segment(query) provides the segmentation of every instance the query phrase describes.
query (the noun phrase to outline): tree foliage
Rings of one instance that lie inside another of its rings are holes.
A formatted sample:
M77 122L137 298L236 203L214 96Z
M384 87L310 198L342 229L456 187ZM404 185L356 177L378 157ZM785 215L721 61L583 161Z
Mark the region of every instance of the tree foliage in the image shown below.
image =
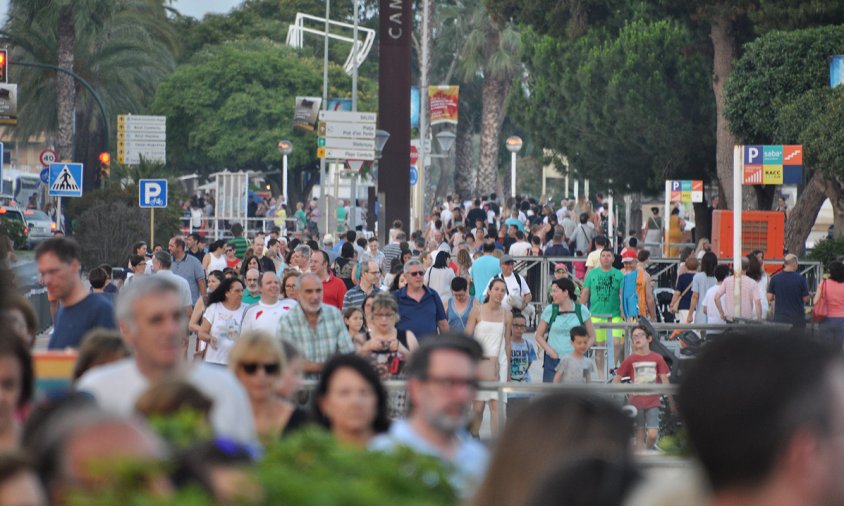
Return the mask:
M666 20L654 21L636 20L627 23L616 35L601 29L594 29L576 40L562 40L531 33L526 39L530 75L527 94L516 108L518 118L535 136L534 141L567 157L575 171L582 176L604 181L611 179L617 187L643 191L658 188L664 178L699 177L714 170L714 111L707 83L707 64L703 56L689 49L691 44L690 35L679 23Z
M152 112L168 116L168 161L180 170L256 169L261 170L278 164L279 156L276 145L280 139L289 138L295 146L289 162L293 168L313 164L316 153L316 134L293 131L292 124L296 96L322 96L322 62L299 55L289 47L266 41L242 41L209 46L197 53L191 61L180 66L159 88L152 107ZM341 68L331 65L329 76L331 98L347 96L351 87L349 78ZM359 110L374 110L375 90L371 81L363 79L359 83Z

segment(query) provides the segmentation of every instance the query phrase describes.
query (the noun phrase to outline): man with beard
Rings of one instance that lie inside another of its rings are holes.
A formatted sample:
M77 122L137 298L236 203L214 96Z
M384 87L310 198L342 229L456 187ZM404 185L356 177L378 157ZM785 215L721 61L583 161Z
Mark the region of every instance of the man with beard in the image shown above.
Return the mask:
M460 333L447 333L423 343L411 356L406 368L408 397L410 401L410 411L407 419L394 421L389 432L375 438L370 446L373 450L387 451L400 446L408 447L415 451L441 459L451 471L450 480L461 497L470 497L484 474L488 463L488 456L486 448L471 438L466 430L472 411L472 404L478 388L478 365L482 355L482 350L478 342Z

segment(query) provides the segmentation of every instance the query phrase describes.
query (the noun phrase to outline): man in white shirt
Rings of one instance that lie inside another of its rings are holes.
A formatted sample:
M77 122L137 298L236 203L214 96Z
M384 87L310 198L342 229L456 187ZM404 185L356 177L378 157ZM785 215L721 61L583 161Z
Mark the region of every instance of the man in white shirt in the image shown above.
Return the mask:
M261 275L259 284L260 296L260 301L252 305L245 311L241 326L241 333L249 331L264 331L274 336L278 326L278 322L292 307L279 301L280 289L280 283L274 272L265 272Z
M164 251L160 251L153 254L152 266L152 270L156 275L165 277L175 283L178 288L180 304L188 318L192 315L193 307L193 301L189 284L184 278L175 274L170 270L172 263L172 258L170 254Z
M502 301L502 307L506 310L516 309L523 310L532 301L532 295L529 287L524 277L514 271L514 259L509 255L503 255L500 260L501 272L500 276L506 282L508 294Z
M78 381L77 390L90 393L104 410L123 416L134 415L136 401L152 384L164 378L176 376L191 384L214 401L209 420L217 436L248 444L256 444L256 434L249 401L240 383L227 369L202 362L187 362L182 344L187 340L185 314L180 309L179 289L170 276L142 276L121 292L116 309L116 315L123 338L134 352L132 357L91 369Z
M520 257L521 256L528 256L531 250L531 246L529 242L525 239L525 234L517 231L516 236L516 242L511 245L508 253L512 256Z
M447 228L451 226L451 224L453 217L453 213L449 209L449 204L447 200L443 204L442 210L440 213L440 219L443 223L443 227Z

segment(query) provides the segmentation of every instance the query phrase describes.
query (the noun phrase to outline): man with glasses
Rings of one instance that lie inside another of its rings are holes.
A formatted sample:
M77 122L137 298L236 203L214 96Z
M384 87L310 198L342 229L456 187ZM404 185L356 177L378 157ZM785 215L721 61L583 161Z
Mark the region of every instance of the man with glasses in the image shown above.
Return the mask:
M430 336L434 336L439 332L443 333L449 330L447 317L442 300L436 291L424 286L423 280L424 268L419 260L412 259L405 263L403 270L407 284L395 293L399 308L400 320L397 326L398 330L404 331L408 330L412 331L421 344Z
M77 389L91 394L104 410L123 416L134 416L136 400L155 382L175 375L198 389L213 401L210 420L216 435L243 443L254 443L256 439L252 417L243 415L252 411L242 386L227 369L200 361L187 362L183 346L187 339L187 327L185 313L181 309L180 290L170 276L142 276L122 291L117 301L116 314L121 334L134 353L132 357L92 369L80 378Z
M437 338L426 341L412 354L405 370L407 375L407 390L410 402L410 411L407 419L397 420L392 424L389 432L376 437L370 445L371 450L388 451L398 447L408 447L417 452L439 458L450 471L449 479L462 498L470 497L485 473L488 461L488 453L484 446L472 439L465 429L472 415L472 403L477 391L478 364L482 356L482 350L478 342L460 333L447 333Z
M375 290L380 290L380 280L381 272L378 265L375 261L370 260L361 262L360 267L360 283L347 291L343 299L343 309L354 308L360 308L367 296Z

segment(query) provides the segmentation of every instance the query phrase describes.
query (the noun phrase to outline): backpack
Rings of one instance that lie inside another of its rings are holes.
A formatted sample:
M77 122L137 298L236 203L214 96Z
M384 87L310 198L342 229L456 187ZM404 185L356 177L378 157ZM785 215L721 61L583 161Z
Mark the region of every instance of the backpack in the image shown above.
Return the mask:
M560 314L559 307L557 304L552 304L552 313L548 325L549 331L552 326L558 315ZM574 312L578 319L581 326L585 323L582 316L582 305L576 302L575 305Z

